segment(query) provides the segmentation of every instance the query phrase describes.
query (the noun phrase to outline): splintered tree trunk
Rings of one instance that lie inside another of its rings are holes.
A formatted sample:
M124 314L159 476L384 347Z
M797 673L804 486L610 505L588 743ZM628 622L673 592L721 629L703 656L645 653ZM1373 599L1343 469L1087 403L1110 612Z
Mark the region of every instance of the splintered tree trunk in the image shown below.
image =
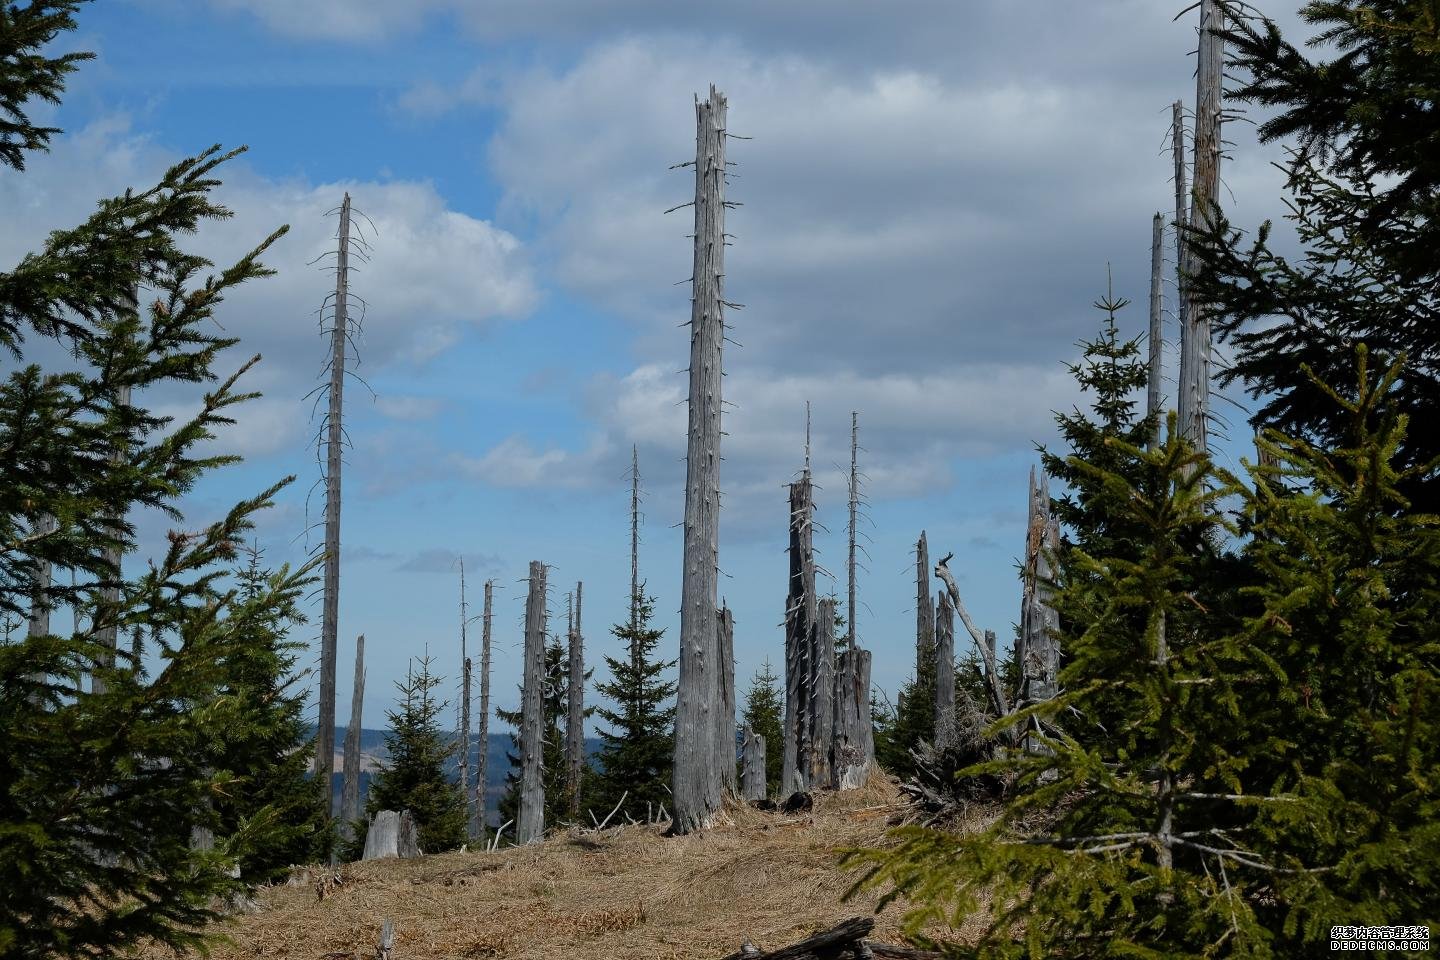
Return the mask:
M580 812L581 782L584 766L583 705L584 672L582 627L583 583L577 583L574 599L574 618L569 640L568 714L566 736L566 756L568 768L567 786L569 810L572 817L578 819Z
M364 663L364 652L365 638L362 634L357 637L352 704L344 747L341 808L342 828L348 835L360 813L359 789L360 771L360 753L364 691L366 678Z
M808 752L810 717L808 711L810 670L809 657L815 621L814 604L814 574L812 536L813 505L809 475L805 473L799 481L790 485L790 574L785 616L786 689L785 732L781 790L787 794L807 789L809 764Z
M1048 480L1042 470L1037 483L1033 467L1030 482L1029 520L1024 571L1024 605L1022 609L1021 634L1025 653L1022 660L1023 698L1032 704L1056 695L1059 658L1058 614L1054 607L1052 562L1059 545L1058 524L1051 515Z
M325 480L325 529L320 687L315 773L328 784L333 773L334 753L340 552L341 481L343 426L343 396L348 326L348 266L351 212L350 196L346 192L341 206L331 341L330 373L327 421L327 450ZM328 820L331 808L327 789L324 809Z
M835 602L833 598L827 597L819 601L817 617L812 634L809 683L810 749L809 783L813 787L829 787L833 785L832 760L834 737L834 708L832 699L834 694Z
M766 744L764 736L755 733L747 724L743 732L741 783L741 796L746 801L764 800L767 796L766 769Z
M1154 216L1152 224L1152 239L1149 314L1147 401L1146 413L1152 422L1150 445L1153 448L1159 445L1162 425L1161 382L1163 363L1163 324L1162 301L1163 267L1162 243L1163 237L1163 216L1157 212Z
M916 565L916 603L917 625L916 650L916 679L919 684L933 670L934 634L934 622L929 589L930 566L926 533L922 531L917 542Z
M733 612L726 606L722 606L717 619L717 654L718 666L716 677L719 686L718 695L719 707L716 716L717 763L720 771L723 791L733 796L736 792L736 729L733 642Z
M478 751L472 835L482 837L486 815L486 809L489 741L491 638L493 581L487 580L484 585L484 598L482 628L482 644L480 690L480 711L478 737L479 747Z
M838 659L835 686L835 722L833 758L833 775L837 790L852 789L863 785L873 760L873 735L869 706L871 655L869 651L858 647L841 652Z
M114 668L118 641L118 618L120 604L122 569L122 556L119 548L112 546L103 551L106 567L107 584L100 590L99 618L105 623L96 632L96 638L102 647L98 665L103 669ZM123 308L128 314L139 315L138 288L131 288L123 303ZM131 400L131 387L127 384L117 387L116 402L118 408L129 407ZM96 675L91 676L92 692L100 693L105 690L105 682ZM127 454L123 446L111 452L111 462L122 462ZM124 517L114 517L112 529L115 536L119 535L119 525Z
M544 791L542 766L543 748L543 707L546 583L546 571L543 562L531 561L525 621L524 662L520 740L521 756L521 789L517 841L522 844L540 841L544 832Z
M1221 153L1221 117L1224 56L1222 36L1225 14L1221 0L1201 0L1193 161L1194 179L1189 224L1195 230L1206 230L1212 225L1218 208ZM1183 329L1178 420L1183 433L1200 452L1208 449L1207 428L1211 351L1211 322L1208 305L1198 303L1193 296L1193 285L1187 283L1184 295L1186 299L1186 325ZM1199 265L1192 242L1186 242L1183 254L1183 273L1186 278L1193 277Z
M947 746L953 740L956 729L954 658L954 609L947 591L941 590L938 595L936 608L935 687L935 741L938 746Z
M718 686L712 673L716 668L719 486L718 475L721 436L725 187L726 99L712 85L708 100L696 103L697 151L695 163L694 250L688 408L688 433L679 665L673 772L673 831L683 834L707 827L721 804L721 777L716 765L715 735Z

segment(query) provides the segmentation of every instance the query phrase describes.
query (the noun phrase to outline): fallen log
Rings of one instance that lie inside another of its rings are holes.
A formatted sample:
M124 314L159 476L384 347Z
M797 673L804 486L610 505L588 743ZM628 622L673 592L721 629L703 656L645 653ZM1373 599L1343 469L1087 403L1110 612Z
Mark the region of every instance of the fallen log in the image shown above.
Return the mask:
M863 956L864 938L874 927L874 918L859 917L847 920L828 930L817 933L792 945L768 952L761 952L748 943L739 951L726 956L723 960L842 960L847 957Z
M877 960L944 960L944 954L937 952L904 946L878 943L865 941L871 956Z

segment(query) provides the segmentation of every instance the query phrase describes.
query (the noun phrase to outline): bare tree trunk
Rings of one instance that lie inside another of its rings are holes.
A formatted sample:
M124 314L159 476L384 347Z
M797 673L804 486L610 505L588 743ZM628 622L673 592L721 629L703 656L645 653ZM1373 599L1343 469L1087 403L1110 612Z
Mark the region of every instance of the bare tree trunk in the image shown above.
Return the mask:
M857 646L839 653L835 685L836 717L833 744L833 775L837 790L852 789L863 785L874 760L873 732L869 700L871 653Z
M343 426L343 396L348 326L348 268L351 216L351 202L348 192L344 195L340 216L331 338L330 378L328 390L325 525L320 687L315 765L315 774L328 784L333 774L334 754L340 553L341 482ZM324 810L328 820L331 810L328 785Z
M833 704L835 663L835 600L827 597L819 600L816 623L812 633L809 685L810 747L809 785L813 787L833 787L832 758L834 746L834 708Z
M859 501L857 459L858 451L858 413L852 411L851 457L848 496L849 511L847 573L848 586L847 607L847 637L849 649L853 651L857 644L856 568L857 510Z
M936 608L935 689L935 744L941 747L949 745L956 733L955 679L954 670L954 608L947 592L942 590L938 595Z
M465 799L467 831L469 836L469 824L474 821L470 807L472 800L469 776L470 772L471 742L470 738L471 724L470 710L471 700L471 663L468 653L468 610L463 555L458 558L460 578L460 636L462 677L460 705L459 758L459 774L461 794Z
M521 755L521 790L517 842L524 844L540 841L544 832L544 790L542 764L543 752L543 688L545 677L545 638L546 572L543 562L531 561L525 623L524 668L520 741Z
M360 772L360 756L363 704L366 676L364 664L364 652L365 638L362 633L357 638L351 711L344 745L341 807L342 829L348 836L360 814L359 788Z
M632 444L632 492L631 515L631 589L630 624L632 632L638 631L640 609L642 602L638 568L639 488L640 477L638 467L638 446ZM636 639L632 637L629 650L632 669L638 665L638 648Z
M578 820L580 813L581 783L584 767L583 706L584 672L582 622L583 596L583 583L577 582L575 593L573 623L569 639L568 717L566 735L566 756L568 768L568 778L567 783L569 810L572 817Z
M922 531L917 542L916 555L916 604L917 626L916 649L916 684L922 683L927 675L933 675L934 632L935 628L929 588L930 566L926 533Z
M743 733L743 756L740 782L743 800L751 801L764 800L768 793L766 779L766 744L764 736L755 733L747 724Z
M736 792L736 711L733 645L733 612L723 604L717 620L718 697L719 708L716 717L717 759L723 790L733 796Z
M1026 605L1022 610L1022 638L1024 642L1024 657L1022 661L1022 697L1031 704L1056 695L1059 662L1058 615L1054 607L1052 562L1059 545L1058 524L1051 515L1048 480L1042 470L1037 483L1032 467L1028 527L1024 573Z
M708 827L721 802L721 779L715 763L715 697L719 689L711 673L716 668L719 486L718 477L721 437L725 186L727 101L712 85L708 101L696 103L697 149L695 165L694 244L687 462L679 665L672 792L675 806L672 830L681 834Z
M1177 99L1172 105L1172 152L1175 199L1174 231L1175 235L1176 307L1176 319L1183 346L1188 326L1188 308L1184 270L1185 228L1189 221L1186 206L1189 193L1187 169L1185 157L1185 126L1183 102Z
M484 599L482 629L482 644L480 690L481 699L478 738L479 742L474 811L475 822L472 828L472 836L484 836L488 787L487 779L488 771L489 736L492 603L493 581L487 580L484 585Z
M1194 143L1194 180L1189 223L1194 230L1206 230L1213 224L1218 207L1221 152L1221 117L1224 56L1222 35L1225 15L1221 0L1201 0ZM1195 302L1192 285L1187 282L1185 290L1187 322L1183 329L1178 420L1183 434L1201 451L1208 450L1207 421L1210 378L1211 340L1210 306ZM1192 277L1200 265L1191 242L1187 241L1183 253L1184 277Z
M798 482L790 484L790 575L785 617L786 687L785 733L781 790L787 794L808 789L810 726L810 654L816 615L814 610L813 515L812 485L807 471Z
M1147 402L1146 414L1152 421L1150 445L1153 449L1159 444L1163 417L1161 405L1161 381L1163 366L1163 324L1162 301L1163 267L1162 241L1163 237L1163 216L1157 212L1154 216L1152 224L1152 237L1149 318Z
M102 647L99 664L102 669L113 669L118 647L118 621L123 574L121 550L117 547L107 547L103 552L107 570L106 575L107 583L100 591L100 600L96 617L105 624L96 631L96 638ZM139 317L138 287L131 287L122 304L125 313ZM116 402L118 408L129 407L131 402L131 387L127 384L117 387ZM102 693L106 689L104 681L97 675L91 675L91 692ZM123 446L111 452L111 462L122 462L128 453ZM119 537L119 526L124 517L114 517L112 524L113 535Z

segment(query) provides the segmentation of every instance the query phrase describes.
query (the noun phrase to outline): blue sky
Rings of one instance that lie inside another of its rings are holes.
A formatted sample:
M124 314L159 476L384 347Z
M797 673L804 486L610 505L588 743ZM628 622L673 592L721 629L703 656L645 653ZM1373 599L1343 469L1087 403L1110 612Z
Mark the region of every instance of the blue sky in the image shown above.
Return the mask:
M280 273L229 299L220 320L244 342L227 362L264 353L250 385L264 392L220 442L247 461L208 480L184 505L193 526L283 474L299 477L259 530L269 561L298 561L319 542L320 497L309 401L326 350L314 316L331 282L310 260L333 247L334 209L345 190L374 223L373 259L351 282L368 303L358 371L377 395L349 387L338 689L347 692L355 634L367 635L366 725L379 726L408 658L429 650L442 674L458 677L457 554L465 554L475 613L482 579L496 580L495 700L514 705L527 561L550 563L552 623L564 624L566 591L583 579L588 662L617 648L606 628L624 617L628 584L628 462L637 445L646 494L641 565L675 656L683 500L684 378L688 347L689 212L660 213L690 196L690 173L666 168L693 155L693 96L714 83L729 96L736 162L726 296L748 306L731 318L740 348L728 348L720 589L736 614L737 685L782 649L787 500L784 487L801 465L806 400L813 402L821 561L842 583L849 412L859 411L870 555L860 580L859 638L875 654L874 683L892 695L913 664L913 541L925 528L934 557L947 552L976 622L1008 638L1020 603L1014 563L1024 537L1025 480L1038 443L1053 442L1052 412L1079 400L1064 367L1102 319L1091 307L1111 265L1127 334L1143 329L1151 213L1172 210L1167 133L1171 100L1193 101L1194 18L1156 0L1107 0L1094 4L902 0L885 6L746 0L709 10L663 0L412 0L101 0L82 9L76 45L99 54L75 76L53 121L67 132L23 174L0 179L0 208L13 226L0 239L0 261L10 265L52 228L78 221L101 196L152 183L167 164L217 142L251 150L222 169L220 196L237 214L194 237L195 248L222 263L286 222L293 229L265 258ZM1250 126L1235 123L1225 177L1230 217L1243 226L1278 215L1276 149L1256 147ZM139 517L146 552L167 524ZM178 393L149 399L179 412L195 401ZM1234 406L1216 409L1246 433Z

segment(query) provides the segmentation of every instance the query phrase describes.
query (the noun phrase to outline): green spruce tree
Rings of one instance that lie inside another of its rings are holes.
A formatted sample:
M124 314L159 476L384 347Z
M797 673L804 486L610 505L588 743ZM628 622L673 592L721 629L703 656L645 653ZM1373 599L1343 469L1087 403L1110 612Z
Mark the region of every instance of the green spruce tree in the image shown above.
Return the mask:
M753 675L742 712L741 725L764 737L766 746L766 770L767 794L780 788L783 762L783 727L784 693L780 685L781 678L774 673L771 662L767 657L760 670Z
M237 341L216 335L215 310L237 284L269 274L257 258L283 231L219 274L198 279L212 264L179 248L176 238L230 212L209 200L216 168L232 155L214 148L168 169L155 186L103 201L84 224L50 234L41 250L0 276L0 343L17 362L0 386L0 613L17 620L66 606L78 613L79 629L61 634L55 624L0 649L0 946L6 956L95 956L127 952L146 942L182 949L200 944L220 902L246 885L230 869L269 842L277 817L263 808L228 830L213 802L239 787L219 748L229 710L223 697L234 665L308 577L304 569L270 579L243 603L221 580L256 512L271 504L277 486L241 503L212 524L176 530L149 563L113 561L138 548L132 510L156 509L180 524L180 500L202 476L239 458L199 452L227 422L234 405L248 398L235 387L248 364L222 380L217 374L218 356ZM44 149L55 129L34 126L25 112L32 98L58 101L65 78L88 53L50 53L73 28L81 2L34 0L0 5L0 168L16 176L28 150ZM196 416L177 421L143 406L147 392L205 385ZM63 340L75 363L55 370L25 363L25 340ZM110 639L140 630L152 649L153 676ZM215 850L192 850L191 833L198 826L218 833Z
M426 655L411 661L404 680L395 682L400 695L398 709L386 713L391 726L385 735L388 758L371 783L366 804L367 817L373 818L380 810L410 811L416 823L420 848L427 853L437 853L457 848L466 840L466 814L464 800L458 787L446 775L446 763L457 747L453 739L440 730L440 717L448 704L436 699L434 692L445 679L430 673L431 658Z

